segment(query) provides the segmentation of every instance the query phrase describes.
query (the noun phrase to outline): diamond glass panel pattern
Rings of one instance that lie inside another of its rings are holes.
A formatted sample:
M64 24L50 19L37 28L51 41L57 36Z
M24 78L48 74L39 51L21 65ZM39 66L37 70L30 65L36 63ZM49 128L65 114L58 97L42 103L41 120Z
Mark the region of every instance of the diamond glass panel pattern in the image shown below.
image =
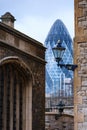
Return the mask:
M61 40L62 44L66 49L63 56L61 63L68 64L73 64L73 45L72 40L66 27L61 20L56 20L52 27L51 28L45 41L45 47L47 48L45 56L45 60L47 61L46 68L46 95L50 95L51 94L57 96L73 96L73 72L69 70L65 69L67 68L62 68L58 67L53 54L52 48L54 47L58 40Z

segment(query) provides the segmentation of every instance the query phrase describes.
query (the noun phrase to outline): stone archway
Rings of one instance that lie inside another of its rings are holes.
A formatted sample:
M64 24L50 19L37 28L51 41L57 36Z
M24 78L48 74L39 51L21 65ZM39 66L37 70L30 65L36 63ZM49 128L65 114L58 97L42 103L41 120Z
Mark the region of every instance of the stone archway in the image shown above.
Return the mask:
M27 67L23 64L24 63L19 61L22 61L16 58L7 58L3 60L2 61L0 65L0 130L31 130L32 128L32 77L31 73Z

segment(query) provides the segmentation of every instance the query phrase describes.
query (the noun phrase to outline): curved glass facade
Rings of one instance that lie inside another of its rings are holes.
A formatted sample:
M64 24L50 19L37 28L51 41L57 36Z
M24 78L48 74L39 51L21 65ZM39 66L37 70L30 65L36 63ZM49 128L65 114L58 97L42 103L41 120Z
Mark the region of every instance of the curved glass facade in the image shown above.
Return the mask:
M58 67L57 62L55 60L52 49L54 47L58 40L60 40L62 43L62 47L63 45L66 49L62 58L62 63L67 64L73 64L73 47L72 40L66 27L62 21L60 20L56 20L51 28L45 41L45 44L44 44L47 49L46 51L45 58L46 62L47 60L46 69L46 97L52 95L50 96L63 97L68 97L73 96L73 72L69 70L65 69L67 68L62 68Z

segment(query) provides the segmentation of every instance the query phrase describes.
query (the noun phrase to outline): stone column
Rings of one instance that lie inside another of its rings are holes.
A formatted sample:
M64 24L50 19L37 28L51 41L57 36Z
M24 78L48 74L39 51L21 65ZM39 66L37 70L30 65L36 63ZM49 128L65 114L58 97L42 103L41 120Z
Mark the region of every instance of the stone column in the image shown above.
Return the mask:
M32 86L31 81L28 81L27 85L26 83L26 130L32 130Z
M6 108L7 104L7 101L6 103L7 96L6 98L7 94L5 93L7 93L7 89L6 82L7 78L5 70L5 68L3 68L4 78L4 86L3 84L4 90L3 103L3 117L4 121L3 124L4 122L3 129L4 130L6 130L7 116L6 118L7 114L6 112L7 106Z
M13 130L13 84L14 80L13 82L14 77L13 79L12 67L10 65L10 72L11 70L10 75L10 83L11 81L10 86L10 130Z
M22 124L23 130L26 130L26 86L24 80L23 82L23 103L22 107L23 111L23 115Z
M87 0L74 0L75 8L75 31L74 48L74 63L78 65L78 67L75 71L74 78L74 130L86 130L87 128Z
M17 79L16 90L17 88L16 93L16 129L19 130L19 96L20 92L19 91L19 84ZM16 76L18 80L18 72L16 75Z

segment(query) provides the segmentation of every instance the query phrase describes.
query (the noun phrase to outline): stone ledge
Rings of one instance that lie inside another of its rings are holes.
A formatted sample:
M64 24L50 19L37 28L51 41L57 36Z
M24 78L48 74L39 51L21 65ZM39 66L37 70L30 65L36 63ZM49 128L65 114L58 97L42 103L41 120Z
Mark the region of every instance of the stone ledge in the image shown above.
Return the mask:
M76 36L74 39L74 41L78 43L79 44L80 43L87 42L87 36Z

